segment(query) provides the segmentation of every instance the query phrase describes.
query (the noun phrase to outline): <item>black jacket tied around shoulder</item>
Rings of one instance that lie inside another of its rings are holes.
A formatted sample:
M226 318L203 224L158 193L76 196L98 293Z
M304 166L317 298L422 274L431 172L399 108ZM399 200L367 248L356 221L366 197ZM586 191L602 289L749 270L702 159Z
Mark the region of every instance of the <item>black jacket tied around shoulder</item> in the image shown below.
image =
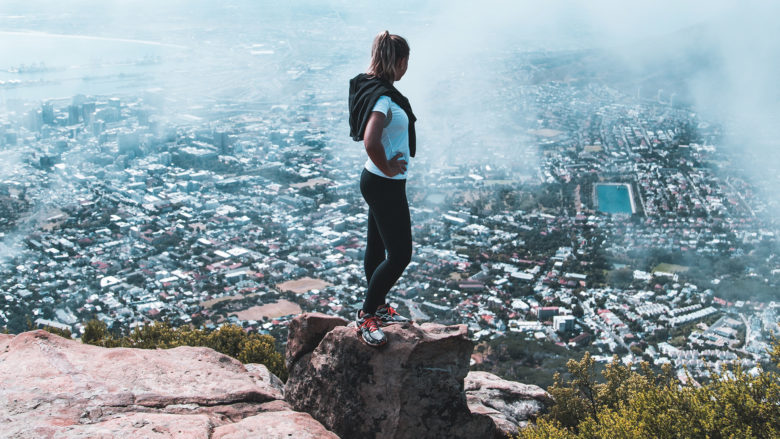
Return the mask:
M416 119L413 113L408 99L401 94L393 85L386 81L377 77L362 73L350 80L349 97L349 110L350 136L356 141L362 141L369 118L375 104L382 95L387 96L406 112L409 122L409 141L410 155L414 158L416 151L416 135L414 126Z

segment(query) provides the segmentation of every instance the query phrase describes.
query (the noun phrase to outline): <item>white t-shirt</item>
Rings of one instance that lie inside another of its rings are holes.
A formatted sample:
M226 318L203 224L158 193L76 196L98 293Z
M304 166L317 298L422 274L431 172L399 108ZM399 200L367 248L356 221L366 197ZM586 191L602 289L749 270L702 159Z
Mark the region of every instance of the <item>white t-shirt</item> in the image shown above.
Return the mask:
M409 122L408 117L404 110L394 102L387 96L381 96L377 101L372 111L382 112L386 117L385 126L382 132L381 141L385 151L386 158L389 160L399 152L403 154L402 160L407 161L407 172L390 177L386 175L374 164L369 157L365 164L365 169L372 173L384 177L398 180L407 178L410 155L408 130Z

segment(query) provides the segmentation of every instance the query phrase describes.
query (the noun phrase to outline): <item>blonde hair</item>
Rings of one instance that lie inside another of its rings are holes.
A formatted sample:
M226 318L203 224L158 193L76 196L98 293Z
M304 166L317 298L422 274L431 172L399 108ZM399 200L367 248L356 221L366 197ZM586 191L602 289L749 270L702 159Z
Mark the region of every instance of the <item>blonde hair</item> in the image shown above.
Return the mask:
M409 56L409 46L406 40L402 37L398 35L390 34L387 30L379 33L375 38L372 45L371 58L371 62L366 73L383 79L390 82L395 81L398 61Z

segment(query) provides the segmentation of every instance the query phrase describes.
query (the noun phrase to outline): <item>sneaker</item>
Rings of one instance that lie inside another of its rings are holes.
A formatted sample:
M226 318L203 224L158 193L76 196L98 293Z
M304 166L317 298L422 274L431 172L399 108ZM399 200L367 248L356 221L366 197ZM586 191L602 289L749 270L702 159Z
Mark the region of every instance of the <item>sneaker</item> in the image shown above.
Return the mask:
M385 334L379 327L381 322L376 315L368 314L363 314L361 317L362 310L358 310L356 320L357 333L360 334L363 341L370 346L377 347L384 345L387 341Z
M379 306L375 312L375 314L379 319L383 325L406 323L412 322L410 319L401 315L393 308L386 304L384 304Z

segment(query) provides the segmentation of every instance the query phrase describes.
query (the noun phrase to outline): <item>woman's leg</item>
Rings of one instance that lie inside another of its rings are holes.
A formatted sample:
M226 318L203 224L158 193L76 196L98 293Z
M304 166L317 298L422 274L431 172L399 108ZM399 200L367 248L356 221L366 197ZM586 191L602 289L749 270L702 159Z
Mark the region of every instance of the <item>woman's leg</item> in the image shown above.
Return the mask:
M372 218L387 254L386 258L380 262L370 275L367 271L368 285L365 301L363 307L364 312L373 314L378 306L384 303L386 295L401 275L411 259L412 245L410 215L405 190L405 181L387 179L364 171L361 177L361 191L369 206L370 218ZM371 257L376 261L376 254L372 253ZM370 256L367 248L366 256Z
M386 250L383 242L371 208L369 208L368 216L366 248L365 250L364 267L367 283L369 283L376 269L385 259L385 252Z

